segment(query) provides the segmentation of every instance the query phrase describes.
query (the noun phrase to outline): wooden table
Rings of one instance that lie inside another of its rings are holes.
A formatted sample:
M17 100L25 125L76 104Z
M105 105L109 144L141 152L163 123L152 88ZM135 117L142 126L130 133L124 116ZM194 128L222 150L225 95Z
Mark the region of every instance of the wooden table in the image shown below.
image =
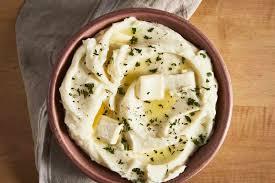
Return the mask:
M268 183L275 182L275 0L219 0L204 0L190 21L205 33L221 52L231 74L234 93L234 108L232 124L225 142L218 154L209 165L189 182L194 183L230 183L234 182L241 183ZM35 169L33 149L31 135L31 130L29 126L26 99L17 59L14 27L16 15L23 0L9 0L0 2L0 76L2 85L0 91L1 104L0 131L0 182L9 183L27 183L38 182L37 174Z

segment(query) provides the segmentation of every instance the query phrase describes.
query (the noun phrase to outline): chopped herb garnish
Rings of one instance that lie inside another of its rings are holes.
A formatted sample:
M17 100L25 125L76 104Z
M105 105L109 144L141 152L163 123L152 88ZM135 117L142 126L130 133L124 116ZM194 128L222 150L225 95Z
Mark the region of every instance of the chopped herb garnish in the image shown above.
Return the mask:
M132 28L132 33L135 34L136 32L136 28Z
M156 61L160 61L161 59L162 58L158 55L156 58Z
M213 75L212 74L211 72L207 72L207 76L209 77Z
M148 39L146 40L151 39L153 38L151 37L150 37L146 35L145 34L144 39Z
M151 32L154 30L154 29L155 28L151 28L146 31Z
M210 88L204 87L202 85L202 88L206 90L210 90Z
M185 115L185 119L189 122L191 122L191 118L190 117Z
M153 153L157 153L159 151L156 150L152 150L155 152Z
M201 105L193 99L192 98L188 98L187 103L189 105L194 105L199 107Z
M181 59L181 63L184 64L185 62L185 58L183 56Z
M108 146L104 148L103 149L111 153L112 154L114 154L114 148L110 147L112 146Z
M172 70L171 66L170 68L169 66L168 70Z
M75 80L74 76L73 78L72 76L72 80Z
M191 112L190 115L193 116L195 115L195 112Z
M154 162L154 158L152 157L149 159L153 162Z
M157 105L162 108L163 108L165 107L161 104Z
M96 74L100 77L103 75L97 72Z
M95 55L99 55L96 49L95 49L93 54Z
M125 92L123 88L121 87L119 87L118 90L118 94L123 95L125 95Z
M90 94L94 94L93 93L94 84L92 83L87 83L83 85L88 89L88 93Z
M149 101L143 101L146 103L152 103Z
M150 59L150 58L145 61L145 62L149 64L152 63Z
M134 168L133 167L132 172L134 172L138 175L144 175L144 171L140 170L140 168Z
M148 70L152 73L156 73L157 72L157 68L153 69Z
M148 45L149 48L154 48L155 50L155 47L151 45Z
M204 58L206 58L206 55L204 53L200 53L200 55Z
M137 39L134 35L130 40L130 44L136 44L138 41L138 37Z
M129 53L130 56L134 56L134 53L132 47Z
M206 142L206 136L202 134L201 135L200 133L199 138L193 139L192 140L195 145L200 146L204 145Z
M124 124L123 129L124 133L125 132L132 130L127 120L127 118L126 120L123 116L122 119L122 123Z
M130 147L127 141L124 137L122 137L121 142L123 144L124 148L124 150L128 150L126 151L130 150Z
M120 159L118 163L119 164L124 164L124 162Z
M79 96L83 95L85 99L89 94L89 92L83 89L79 89L78 87L77 91Z
M140 63L138 62L136 62L135 67L139 67L140 65Z
M207 84L209 81L207 78L206 80Z
M138 53L141 53L142 51L142 49L134 48Z

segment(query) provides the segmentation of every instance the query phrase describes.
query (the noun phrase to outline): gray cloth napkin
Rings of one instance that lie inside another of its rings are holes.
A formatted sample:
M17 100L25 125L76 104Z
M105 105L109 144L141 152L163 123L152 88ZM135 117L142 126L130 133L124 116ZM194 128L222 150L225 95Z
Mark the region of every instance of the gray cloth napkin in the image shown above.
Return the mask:
M39 173L39 182L44 183L83 183L94 182L81 172L66 156L56 142L49 129L46 108L46 100L49 81L52 68L56 61L57 55L71 35L78 31L81 27L97 17L109 12L119 9L133 7L147 7L159 9L174 13L187 19L192 15L199 5L202 0L26 0L21 9L17 18L16 27L16 41L20 67L25 87L27 97L28 107L34 143L36 166Z

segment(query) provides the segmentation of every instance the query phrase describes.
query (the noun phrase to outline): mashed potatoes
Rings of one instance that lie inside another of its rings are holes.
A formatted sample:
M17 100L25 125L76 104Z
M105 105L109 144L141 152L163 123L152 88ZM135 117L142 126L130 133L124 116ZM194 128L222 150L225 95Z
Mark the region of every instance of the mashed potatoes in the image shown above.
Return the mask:
M60 88L60 92L65 112L65 122L71 136L82 149L90 156L92 160L118 173L123 177L135 182L163 182L174 178L184 171L188 159L197 148L206 143L211 133L216 112L215 108L217 99L217 84L212 69L211 62L205 51L199 50L177 33L169 28L159 24L140 21L133 17L130 17L121 22L115 23L110 27L100 32L93 38L86 39L76 52Z

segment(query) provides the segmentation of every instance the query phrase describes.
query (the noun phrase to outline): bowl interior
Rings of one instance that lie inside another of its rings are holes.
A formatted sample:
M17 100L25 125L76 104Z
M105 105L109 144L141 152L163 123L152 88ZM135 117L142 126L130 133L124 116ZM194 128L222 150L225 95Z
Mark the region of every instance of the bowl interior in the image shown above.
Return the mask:
M205 36L197 29L188 22L172 14L163 11L151 9L135 8L137 9L125 9L107 14L91 22L80 30L78 33L73 36L61 53L58 62L53 71L49 90L48 103L49 122L52 130L63 150L78 167L91 178L99 182L110 183L130 182L125 179L121 178L118 174L90 160L90 159L74 142L69 136L64 121L64 110L60 100L59 88L68 69L75 51L82 43L83 39L94 36L99 31L111 25L112 23L120 21L127 17L133 16L140 20L159 23L167 26L177 32L200 49L206 50L212 61L213 68L218 84L218 99L216 108L217 112L213 133L207 144L203 146L188 159L187 167L184 173L183 173L172 181L180 182L185 181L202 169L212 158L218 150L224 139L229 126L232 108L232 95L230 79L227 70L219 53Z

